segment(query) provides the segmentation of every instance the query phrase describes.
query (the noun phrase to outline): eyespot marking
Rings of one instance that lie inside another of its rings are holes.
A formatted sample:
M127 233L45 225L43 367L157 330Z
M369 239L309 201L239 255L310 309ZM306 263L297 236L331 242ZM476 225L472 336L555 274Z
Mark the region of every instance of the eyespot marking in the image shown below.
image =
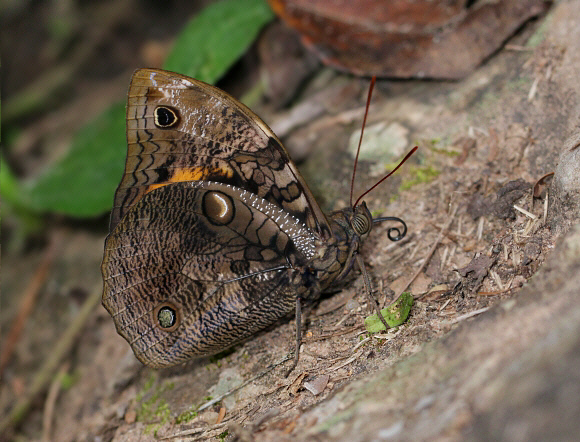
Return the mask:
M154 111L154 119L155 125L159 128L169 128L175 126L179 122L179 118L177 114L176 110L166 106L157 106Z
M176 306L168 302L164 302L156 307L153 311L153 315L155 323L158 327L165 331L171 332L177 329L179 325L180 321L180 316L176 307Z
M219 225L229 224L235 216L235 206L231 197L221 192L215 191L209 191L204 195L202 204L204 213L212 224Z

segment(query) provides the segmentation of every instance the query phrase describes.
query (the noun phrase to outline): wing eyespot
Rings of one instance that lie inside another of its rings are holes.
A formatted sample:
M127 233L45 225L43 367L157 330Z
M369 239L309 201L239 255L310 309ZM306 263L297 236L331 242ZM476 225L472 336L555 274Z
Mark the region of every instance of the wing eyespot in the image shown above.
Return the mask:
M158 305L153 311L153 315L155 324L160 328L165 331L171 332L177 329L180 323L180 317L178 308L174 304L167 302Z
M234 202L231 197L221 192L215 191L208 191L203 197L202 207L204 214L213 225L224 225L230 223L233 219L235 215L235 207Z
M161 128L169 128L174 126L178 124L179 118L176 110L170 107L166 106L157 106L154 111L154 120L156 127Z

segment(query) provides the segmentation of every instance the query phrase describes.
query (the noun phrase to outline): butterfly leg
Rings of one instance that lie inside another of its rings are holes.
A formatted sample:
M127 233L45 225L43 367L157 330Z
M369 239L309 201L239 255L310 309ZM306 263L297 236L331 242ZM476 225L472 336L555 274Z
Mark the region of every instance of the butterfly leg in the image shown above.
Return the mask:
M299 352L301 344L301 327L302 307L301 302L302 304L302 299L299 295L296 298L296 334L295 351L294 360L292 365L285 375L285 377L288 377L292 371L296 368L299 360Z
M380 307L376 299L372 294L371 282L363 261L360 255L356 254L355 258L363 276L364 286L365 284L365 290L367 297L372 305L373 305L374 309L385 328L387 330L390 328L380 310Z

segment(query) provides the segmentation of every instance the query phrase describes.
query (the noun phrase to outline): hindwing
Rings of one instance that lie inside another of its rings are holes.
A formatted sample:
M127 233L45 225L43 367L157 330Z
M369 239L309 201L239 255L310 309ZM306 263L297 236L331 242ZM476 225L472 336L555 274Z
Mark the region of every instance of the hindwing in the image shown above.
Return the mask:
M155 368L174 365L196 356L212 354L252 334L293 310L296 296L308 290L307 276L302 273L301 266L312 258L316 251L317 236L296 218L273 204L247 191L221 183L195 181L172 183L144 193L119 222L114 231L107 239L102 267L104 282L103 304L113 317L118 331L131 345L138 359ZM163 314L170 315L167 323Z

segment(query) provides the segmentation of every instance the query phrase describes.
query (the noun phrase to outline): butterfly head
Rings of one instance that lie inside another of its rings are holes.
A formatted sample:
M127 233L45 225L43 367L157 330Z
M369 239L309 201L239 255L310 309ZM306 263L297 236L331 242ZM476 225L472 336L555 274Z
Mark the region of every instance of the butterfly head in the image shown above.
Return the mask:
M364 241L370 233L374 224L387 221L396 222L400 224L399 226L390 227L387 232L388 238L392 241L398 241L405 237L407 230L407 225L403 220L397 217L383 217L373 218L365 202L361 201L354 209L346 209L344 210L351 232L350 236L355 236L361 240L359 241Z
M372 228L373 221L372 216L364 201L353 209L349 217L349 222L351 227L356 235L362 240L367 238Z

